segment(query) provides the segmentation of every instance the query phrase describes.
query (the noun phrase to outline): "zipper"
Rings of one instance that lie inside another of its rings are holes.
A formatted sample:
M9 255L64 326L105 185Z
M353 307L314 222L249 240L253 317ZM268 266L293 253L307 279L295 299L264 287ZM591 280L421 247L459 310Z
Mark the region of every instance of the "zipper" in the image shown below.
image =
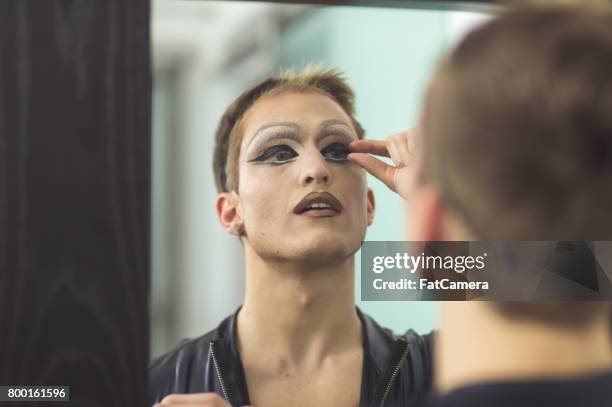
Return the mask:
M379 407L383 407L386 399L391 389L393 381L397 376L400 370L401 366L409 351L409 345L410 344L406 343L405 347L400 359L397 363L389 380L386 387L383 395L380 402Z
M230 402L229 393L228 393L224 383L220 367L215 354L214 349L213 343L212 341L208 344L210 345L209 347L213 362L214 367L218 377L222 392L225 400L230 407L233 405Z

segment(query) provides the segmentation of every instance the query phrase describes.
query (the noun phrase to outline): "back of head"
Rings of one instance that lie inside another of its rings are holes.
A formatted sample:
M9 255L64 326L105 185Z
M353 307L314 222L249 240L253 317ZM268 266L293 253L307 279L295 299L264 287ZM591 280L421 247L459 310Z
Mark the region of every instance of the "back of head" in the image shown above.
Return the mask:
M612 14L603 10L570 6L533 6L514 9L470 33L441 65L428 96L425 123L425 178L438 184L447 201L461 212L469 226L482 239L513 240L607 240L612 237L612 99Z
M533 5L514 8L470 33L440 66L428 94L424 117L425 151L423 181L437 186L445 202L459 214L469 230L480 239L493 240L611 240L612 234L612 15L609 9L568 5ZM550 322L576 324L586 322L595 310L605 310L606 304L574 303L570 305L535 303L507 303L495 305L507 315L514 317L537 317Z

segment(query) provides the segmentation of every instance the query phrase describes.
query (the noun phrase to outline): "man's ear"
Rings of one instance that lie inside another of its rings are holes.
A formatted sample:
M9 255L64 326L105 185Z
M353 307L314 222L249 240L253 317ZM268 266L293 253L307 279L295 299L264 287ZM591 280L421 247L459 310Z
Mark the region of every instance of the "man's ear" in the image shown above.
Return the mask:
M218 218L220 223L225 230L234 235L239 236L241 235L244 229L244 221L243 221L239 205L239 199L236 193L233 191L231 192L225 192L221 193L217 196L215 205Z
M440 194L435 188L427 186L421 186L414 189L414 194L410 204L410 213L409 220L410 224L408 228L410 241L430 241L445 240L448 234L445 228L445 224L444 217L446 216L445 209Z
M367 194L367 216L368 226L372 224L374 219L375 211L375 198L374 193L372 189L368 187Z

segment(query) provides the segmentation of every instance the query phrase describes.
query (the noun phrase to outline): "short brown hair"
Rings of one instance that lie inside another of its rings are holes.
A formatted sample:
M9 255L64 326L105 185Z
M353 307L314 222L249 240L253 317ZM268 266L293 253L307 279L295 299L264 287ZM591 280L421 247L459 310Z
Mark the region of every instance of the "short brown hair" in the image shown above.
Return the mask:
M608 10L572 6L531 5L513 9L471 32L442 63L428 92L424 120L424 157L423 181L437 186L446 204L456 211L478 238L492 240L610 240L612 232L612 13ZM569 304L556 302L498 302L491 305L506 318L537 320L544 323L576 329L610 310L610 303L573 302Z
M551 240L566 239L609 240L612 236L612 36L612 15L608 10L571 6L530 5L513 9L471 32L442 63L429 91L424 120L425 148L424 180L438 184L447 203L461 214L467 223L481 239L514 240Z
M324 94L339 104L350 118L359 138L363 138L365 131L355 117L355 97L353 89L349 86L342 74L337 69L323 70L321 65L309 65L297 74L291 69L280 74L268 77L244 92L228 106L221 119L215 135L215 143L213 163L213 170L218 193L238 189L238 180L237 161L239 156L242 137L240 129L240 122L246 113L262 96L275 93L292 92L315 92Z

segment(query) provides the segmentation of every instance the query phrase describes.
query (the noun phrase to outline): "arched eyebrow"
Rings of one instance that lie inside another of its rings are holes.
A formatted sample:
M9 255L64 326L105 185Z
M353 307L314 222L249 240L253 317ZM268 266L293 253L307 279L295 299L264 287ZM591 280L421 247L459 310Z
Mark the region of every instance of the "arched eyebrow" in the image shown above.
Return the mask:
M343 120L339 119L327 119L329 120L325 120L318 125L319 129L324 129L324 128L336 125L342 125L352 130L351 126Z
M288 122L275 122L273 123L269 123L260 127L255 133L245 148L248 149L251 144L259 135L265 131L270 128L277 127L290 128L293 132L282 132L273 134L265 140L284 139L291 139L301 144L301 139L299 134L300 128L296 123Z
M274 123L269 123L262 126L257 130L249 142L246 147L247 150L252 143L260 134L265 132L267 129L275 127L282 127L291 129L291 132L281 132L275 133L266 138L266 141L270 141L278 139L290 139L295 141L300 144L302 144L302 140L300 134L300 126L293 122L272 122ZM318 126L318 131L321 135L325 136L324 130L329 127L340 125L350 130L350 134L354 136L354 131L350 125L343 120L339 119L328 119L321 122Z
M351 126L343 120L339 119L329 119L320 123L318 127L318 133L317 140L320 140L331 134L340 136L346 140L347 144L359 138L358 137L355 131L352 126Z

